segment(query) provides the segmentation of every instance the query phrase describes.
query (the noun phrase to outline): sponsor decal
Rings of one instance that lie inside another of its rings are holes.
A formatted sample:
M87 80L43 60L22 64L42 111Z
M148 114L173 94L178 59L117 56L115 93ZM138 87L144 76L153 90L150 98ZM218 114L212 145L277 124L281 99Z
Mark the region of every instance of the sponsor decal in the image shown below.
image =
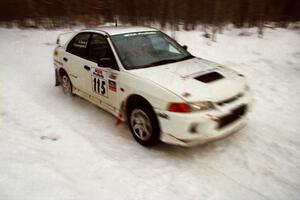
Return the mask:
M102 74L102 70L101 69L97 69L96 67L95 72L95 73L100 74Z
M113 35L112 38L115 41L117 41L125 39L129 37L141 36L146 35L151 35L160 34L156 31L145 31L143 32L136 32L132 33L122 34Z
M156 34L156 32L154 31L147 31L145 32L140 32L125 34L124 37L129 37L141 35L145 35Z
M80 48L86 48L87 46L87 41L83 40L79 40L73 43L74 48L75 47Z
M93 73L94 76L97 76L101 78L104 78L103 73L101 69L95 69L95 71Z
M107 80L104 79L100 77L96 76L92 76L92 88L94 93L95 91L95 93L103 96L106 97L108 96L107 87Z
M110 79L115 80L116 80L117 76L117 74L112 72L109 76Z
M118 91L117 90L117 86L115 81L109 80L109 90L110 90L114 92Z
M93 92L94 92L99 95L106 97L108 97L108 81L105 74L105 71L101 71L103 70L97 68L93 68L92 77L92 86Z

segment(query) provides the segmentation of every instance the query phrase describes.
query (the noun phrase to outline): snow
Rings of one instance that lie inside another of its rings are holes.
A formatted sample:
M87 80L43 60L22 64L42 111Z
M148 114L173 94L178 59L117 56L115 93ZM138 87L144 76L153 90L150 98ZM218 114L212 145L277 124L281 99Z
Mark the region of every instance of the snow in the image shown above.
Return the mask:
M225 139L205 145L192 148L186 148L164 144L151 148L144 148L135 142L125 123L115 127L116 118L78 97L70 97L63 95L60 87L54 87L54 70L52 62L52 55L57 35L67 30L50 31L40 30L0 29L0 200L45 200L62 199L66 200L127 199L207 199L211 200L224 199L300 199L300 193L300 75L300 31L283 29L267 29L263 38L258 38L255 29L229 29L217 37L217 43L203 37L201 31L176 31L176 38L180 43L188 45L193 54L228 66L244 74L247 78L255 96L255 103L247 126L237 133ZM250 36L237 36L243 31L251 32Z

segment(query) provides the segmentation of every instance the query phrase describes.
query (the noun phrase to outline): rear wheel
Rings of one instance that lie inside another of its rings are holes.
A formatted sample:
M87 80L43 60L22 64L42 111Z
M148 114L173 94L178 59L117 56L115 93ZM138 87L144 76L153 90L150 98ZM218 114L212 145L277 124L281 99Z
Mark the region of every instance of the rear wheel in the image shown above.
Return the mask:
M149 146L157 144L159 142L159 138L160 132L158 121L156 115L151 106L145 103L141 103L143 104L137 105L129 109L128 116L128 123L131 131L136 141L145 146Z
M62 73L61 80L61 85L64 93L68 95L71 95L72 93L72 84L68 76L66 76L68 75L64 73L63 75Z

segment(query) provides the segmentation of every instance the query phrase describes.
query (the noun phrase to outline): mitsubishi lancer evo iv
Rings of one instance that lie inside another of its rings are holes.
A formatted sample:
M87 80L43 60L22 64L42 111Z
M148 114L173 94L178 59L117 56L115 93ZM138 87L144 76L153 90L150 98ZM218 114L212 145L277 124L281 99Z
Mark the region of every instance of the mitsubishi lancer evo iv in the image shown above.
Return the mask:
M54 51L54 60L56 80L56 85L61 85L65 94L75 94L89 101L114 115L120 123L126 120L135 140L145 146L154 145L161 141L167 143L185 146L191 146L217 140L241 129L246 124L246 115L251 106L252 96L244 76L226 67L204 59L195 57L187 51L187 46L182 46L167 35L156 29L145 27L104 27L97 29L83 30L72 34L69 40L62 41L64 34L59 35L57 39L57 46Z

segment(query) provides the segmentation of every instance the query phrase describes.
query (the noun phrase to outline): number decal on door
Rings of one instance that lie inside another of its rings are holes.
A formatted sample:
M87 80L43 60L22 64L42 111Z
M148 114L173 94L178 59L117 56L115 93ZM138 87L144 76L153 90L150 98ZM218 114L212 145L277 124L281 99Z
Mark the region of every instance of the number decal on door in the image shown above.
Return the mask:
M93 91L96 93L104 96L107 97L107 83L106 83L107 81L101 78L95 76L91 77L93 78L92 83Z

